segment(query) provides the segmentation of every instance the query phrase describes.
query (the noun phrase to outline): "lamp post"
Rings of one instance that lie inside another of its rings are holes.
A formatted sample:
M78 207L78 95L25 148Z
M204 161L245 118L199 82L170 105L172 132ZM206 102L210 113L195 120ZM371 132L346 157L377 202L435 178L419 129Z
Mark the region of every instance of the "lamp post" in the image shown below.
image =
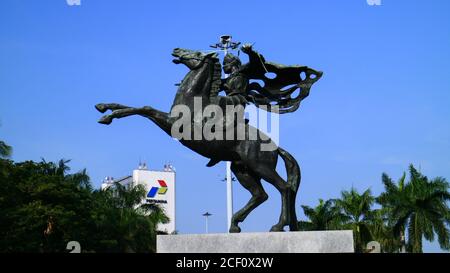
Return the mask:
M208 218L213 215L208 212L207 212L202 215L205 217L206 223L206 233L209 233L208 226Z
M231 162L227 161L226 164L226 170L227 192L227 233L231 225L231 221L233 213L233 194L232 189L231 166ZM219 43L214 44L209 47L218 48L224 52L224 57L228 52L228 50L232 50L237 49L241 42L232 42L232 35L221 35ZM225 78L227 78L229 74L225 74Z
M233 176L231 176L231 181L234 182L236 181L236 178ZM219 181L227 182L225 181L227 181L227 177L225 176L224 178Z
M219 43L213 44L215 45L210 45L211 48L219 48L219 49L224 51L224 55L226 55L227 54L229 49L233 50L237 48L240 44L240 42L233 42L232 40L232 36L230 35L222 35L221 37L220 35L220 39Z

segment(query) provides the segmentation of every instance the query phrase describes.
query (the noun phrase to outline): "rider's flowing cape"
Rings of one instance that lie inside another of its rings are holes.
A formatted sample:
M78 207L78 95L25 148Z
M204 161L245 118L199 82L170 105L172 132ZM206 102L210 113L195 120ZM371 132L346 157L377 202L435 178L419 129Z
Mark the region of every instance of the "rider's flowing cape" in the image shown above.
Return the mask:
M296 111L299 107L302 100L306 98L309 94L311 86L320 79L323 73L310 68L306 66L299 66L297 65L287 66L265 61L264 57L260 54L254 51L257 55L262 65L243 66L243 71L249 79L250 83L247 88L246 99L256 105L256 106L268 111L282 114ZM274 77L267 77L267 73L275 73ZM250 80L262 80L264 84L263 86L256 81Z

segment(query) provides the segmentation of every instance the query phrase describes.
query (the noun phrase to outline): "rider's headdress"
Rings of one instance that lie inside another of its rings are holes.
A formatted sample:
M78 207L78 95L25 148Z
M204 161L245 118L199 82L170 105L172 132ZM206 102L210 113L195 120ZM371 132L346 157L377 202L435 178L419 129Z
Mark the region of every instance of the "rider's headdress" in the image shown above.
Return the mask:
M231 53L227 53L224 58L223 65L241 65L241 62L239 58Z

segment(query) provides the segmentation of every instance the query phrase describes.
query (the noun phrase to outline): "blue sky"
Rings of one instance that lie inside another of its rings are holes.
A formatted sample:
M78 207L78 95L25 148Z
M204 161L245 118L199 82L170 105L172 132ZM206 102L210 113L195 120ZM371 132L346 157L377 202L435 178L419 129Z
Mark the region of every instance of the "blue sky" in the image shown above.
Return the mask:
M95 103L114 102L135 106L149 105L168 112L176 90L175 85L188 70L172 63L171 50L176 47L206 50L222 34L232 34L236 40L252 43L268 60L285 64L303 64L324 72L324 77L315 85L299 111L281 116L280 145L293 154L301 165L303 176L297 203L314 206L319 199L338 197L341 190L354 186L361 191L370 188L376 195L382 191L381 173L386 172L397 180L411 162L429 177L442 176L450 180L450 1L382 0L382 6L369 6L365 0L335 1L318 0L286 1L167 1L81 0L81 6L68 6L65 0L3 0L0 4L0 138L14 147L14 161L70 158L73 171L87 168L95 186L99 186L104 176L120 177L130 174L141 158L153 169L160 169L169 160L177 168L177 226L181 233L204 233L204 220L201 214L208 211L214 214L210 219L210 232L226 232L226 201L223 163L211 168L206 168L207 159L195 154L170 138L153 124L138 116L116 121L109 127L96 123L101 116L94 108ZM254 211L241 226L244 231L266 231L279 219L280 197L270 184L263 184L270 196L269 200ZM249 195L240 185L235 184L235 210L247 203ZM426 243L425 251L439 251L438 245Z

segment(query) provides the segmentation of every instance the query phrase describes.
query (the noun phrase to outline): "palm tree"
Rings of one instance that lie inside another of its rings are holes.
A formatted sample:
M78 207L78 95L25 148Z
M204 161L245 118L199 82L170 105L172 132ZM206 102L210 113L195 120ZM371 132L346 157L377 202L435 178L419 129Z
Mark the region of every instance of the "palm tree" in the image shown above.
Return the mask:
M342 223L346 221L346 218L335 205L335 200L330 199L326 201L319 199L319 204L314 209L308 206L302 205L303 210L306 217L308 217L309 221L299 221L298 223L299 229L304 231L319 230L333 230L341 228Z
M371 193L370 188L361 194L354 188L352 187L350 191L343 191L341 194L341 198L336 200L336 205L340 208L342 213L347 217L348 221L344 226L345 227L353 230L355 249L356 252L363 252L367 243L373 239L370 231L371 207L375 200Z
M377 198L377 202L389 211L390 220L394 223L394 235L397 237L404 236L406 229L408 234L407 247L408 251L415 253L421 253L423 237L429 241L434 241L435 235L437 235L439 244L442 249L450 249L450 232L447 226L450 222L450 216L449 209L446 202L450 200L449 184L443 177L438 177L430 180L415 169L413 165L409 166L410 181L406 184L404 181L405 174L399 181L398 186L384 173L382 178L386 191Z
M113 187L109 188L106 192L111 208L107 223L115 222L114 236L118 244L119 251L130 252L156 252L156 235L159 233L157 229L159 224L168 222L169 220L161 207L156 204L142 204L142 200L145 200L146 191L142 184L132 187L126 187L116 182Z
M397 226L398 235L394 234L394 227L396 224L396 220L392 216L392 208L397 206L400 204L401 200L405 199L406 192L405 189L405 185L406 173L403 173L402 177L398 180L397 185L387 174L383 173L382 176L382 182L384 185L385 191L379 195L376 199L377 203L382 204L382 210L387 218L388 225L392 228L390 236L392 236L399 241L399 252L405 252L405 226Z
M379 242L381 247L381 251L385 253L396 253L400 251L402 245L400 237L395 237L393 233L393 225L392 221L389 221L389 216L385 208L373 210L369 218L369 229L373 240Z
M12 152L12 147L8 145L3 141L0 141L0 158L6 158L11 156Z

